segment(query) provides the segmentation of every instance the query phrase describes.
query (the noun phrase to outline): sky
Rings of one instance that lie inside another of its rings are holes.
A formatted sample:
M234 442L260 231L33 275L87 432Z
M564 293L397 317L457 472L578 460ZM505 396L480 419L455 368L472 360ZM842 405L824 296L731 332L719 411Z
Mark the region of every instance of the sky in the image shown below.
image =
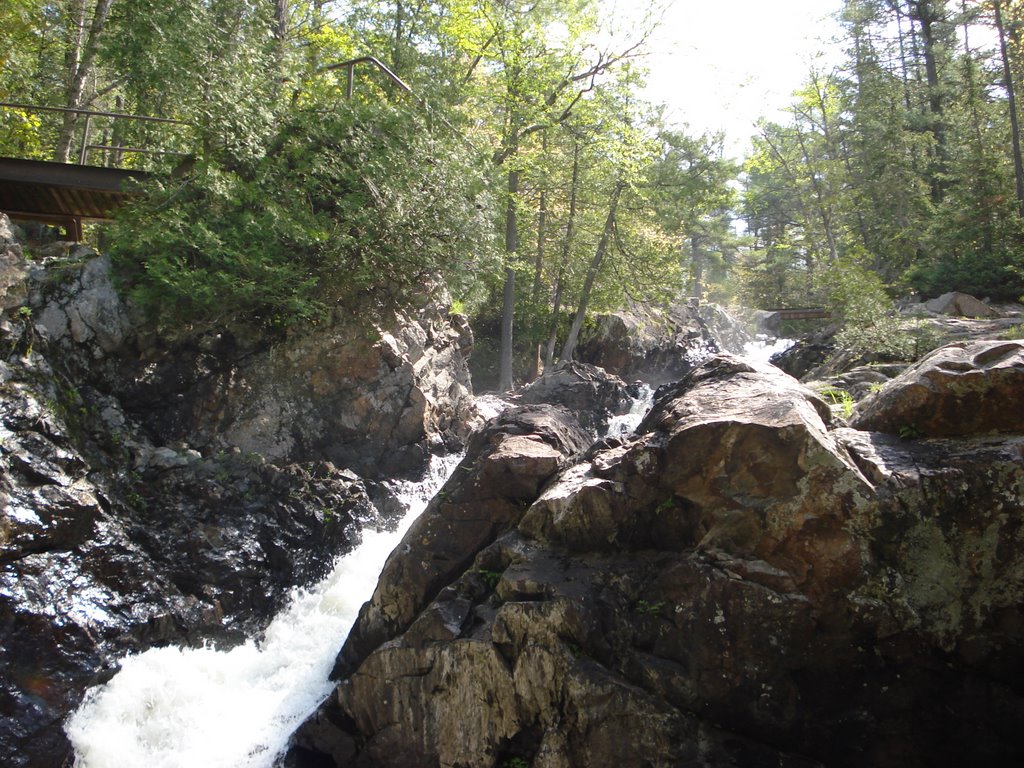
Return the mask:
M691 133L724 130L728 154L742 156L758 118L781 119L780 111L786 107L793 91L800 87L813 64L827 68L841 59L841 46L832 42L840 28L829 16L839 10L843 0L668 0L664 21L647 46L646 65L650 68L649 85L644 96L652 102L668 104L667 120L676 126L688 125ZM640 0L604 0L611 14L638 15Z

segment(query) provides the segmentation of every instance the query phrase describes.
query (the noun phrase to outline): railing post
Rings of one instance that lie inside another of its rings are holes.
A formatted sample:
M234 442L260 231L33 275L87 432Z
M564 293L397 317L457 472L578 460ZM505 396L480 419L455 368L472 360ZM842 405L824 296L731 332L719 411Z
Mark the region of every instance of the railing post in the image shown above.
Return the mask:
M346 97L347 100L352 100L354 89L354 72L355 64L354 62L348 65L347 70Z
M89 134L90 132L91 115L86 114L84 124L82 142L79 160L79 165L85 165L87 158Z

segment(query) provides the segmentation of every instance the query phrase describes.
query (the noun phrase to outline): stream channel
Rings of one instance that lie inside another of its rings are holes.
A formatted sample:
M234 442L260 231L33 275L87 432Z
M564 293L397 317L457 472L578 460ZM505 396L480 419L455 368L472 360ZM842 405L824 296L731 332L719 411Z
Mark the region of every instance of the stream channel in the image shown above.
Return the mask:
M456 467L462 456L433 457L426 477L418 483L394 483L393 488L408 510L395 532L364 530L362 545L339 560L327 578L308 590L296 590L287 606L271 623L262 636L230 649L163 647L123 658L120 671L108 683L90 690L79 708L64 725L75 751L77 768L271 768L286 749L291 735L335 686L327 679L337 654L363 603L371 597L385 560L426 505ZM608 431L611 435L630 435L650 407L653 394L648 388L625 414L613 418ZM764 360L793 343L789 340L763 339L748 343L744 351L747 357ZM482 409L497 413L493 398Z

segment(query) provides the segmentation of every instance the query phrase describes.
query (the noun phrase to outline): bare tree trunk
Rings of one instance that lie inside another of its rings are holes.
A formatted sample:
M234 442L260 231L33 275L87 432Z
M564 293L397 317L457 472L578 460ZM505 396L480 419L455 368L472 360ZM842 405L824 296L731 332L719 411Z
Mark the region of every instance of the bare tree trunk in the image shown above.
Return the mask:
M569 262L574 235L577 210L579 177L579 140L574 138L573 151L573 164L570 191L569 209L559 271L555 281L551 321L549 327L549 335L545 357L545 369L549 369L554 364L554 352L557 341L557 333L563 288L563 279L565 270Z
M695 297L699 302L702 296L703 290L703 273L704 263L703 256L700 249L700 242L699 235L695 233L691 237L690 242L691 260L693 271L693 277L691 289L691 296Z
M86 35L86 18L85 0L76 0L71 6L74 29L65 56L68 77L66 91L65 106L70 109L79 109L87 106L85 98L85 87L88 78L92 73L99 47L99 40L104 30L108 14L113 0L98 0ZM70 112L64 114L63 123L54 158L59 162L68 162L70 150L79 116Z
M568 336L563 347L560 359L567 362L572 359L586 313L590 294L613 233L617 208L621 193L626 185L620 180L616 184L613 190L609 204L609 209L603 231L587 273L577 310Z
M276 70L276 77L273 83L272 92L275 102L280 96L283 85L286 81L288 76L287 45L287 37L289 17L289 0L274 0L274 9L272 33L274 40L274 55Z
M927 84L928 105L931 121L930 130L935 141L934 164L929 173L929 179L933 201L938 202L944 197L945 185L943 177L948 161L944 104L939 81L937 55L938 44L937 35L937 26L941 20L941 8L935 8L935 0L919 0L911 6L914 13L912 18L918 20L923 46L923 54Z
M516 207L516 199L519 189L520 173L517 169L508 172L507 192L508 196L506 207L505 247L507 263L504 289L500 351L499 390L510 392L513 388L513 336L515 293L515 273L513 261L518 250L518 231Z
M541 180L540 187L539 206L537 222L537 236L534 267L533 283L531 293L531 302L534 307L539 306L545 255L546 227L548 211L547 202L547 180L546 175ZM542 135L542 148L543 156L546 157L548 148L548 141L547 132Z

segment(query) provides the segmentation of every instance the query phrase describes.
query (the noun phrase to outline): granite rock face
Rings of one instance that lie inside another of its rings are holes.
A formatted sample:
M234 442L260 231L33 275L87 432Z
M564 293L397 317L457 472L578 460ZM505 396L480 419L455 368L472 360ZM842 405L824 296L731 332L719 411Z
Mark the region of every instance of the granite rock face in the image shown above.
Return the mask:
M240 339L230 334L195 341L170 354L160 351L157 362L142 370L124 396L130 408L146 416L148 425L164 442L187 438L199 448L235 447L278 461L328 460L377 479L424 469L430 449L463 444L475 413L469 372L464 352L472 343L471 333L432 301L419 308L388 313L380 324L347 317L273 342Z
M493 542L445 556L445 576L403 603L403 580L382 579L380 589L398 590L388 605L404 604L403 616L345 658L335 694L298 733L290 764L354 766L544 766L698 765L873 766L1011 765L1024 757L1024 514L1024 436L1012 435L905 441L887 435L834 426L825 402L776 369L718 355L660 393L653 410L633 437L596 446L552 475L522 513L502 517ZM420 569L448 531L433 540L422 528L392 555L391 573ZM383 602L363 615L355 628L381 625L370 617L386 609ZM473 507L474 487L459 489L459 508Z
M77 244L62 254L23 266L0 264L0 283L15 302L24 296L24 313L32 318L33 330L45 337L73 377L114 398L139 421L156 443L185 442L204 453L236 449L280 462L330 461L375 479L424 470L431 449L462 447L476 415L466 357L473 347L473 335L463 317L448 315L440 288L402 310L378 311L380 322L340 315L318 327L291 330L279 339L233 329L168 343L142 333L140 323L112 286L109 260Z
M153 446L111 398L76 384L49 358L50 346L28 322L10 323L2 338L6 355L0 366L0 752L10 767L64 765L69 748L61 726L64 717L77 706L85 689L112 673L122 655L158 644L214 641L231 644L262 629L296 585L310 583L325 574L336 557L358 544L362 527L386 525L389 505L383 491L322 461L278 466L238 453L204 457L182 446Z
M389 326L357 332L341 322L274 342L222 333L166 348L146 334L112 285L109 262L82 245L62 243L24 250L5 216L0 213L0 292L5 310L0 329L0 764L14 768L45 768L71 763L61 722L79 703L86 688L109 677L124 654L170 643L235 643L262 630L293 589L324 576L336 558L359 543L362 529L388 527L404 511L388 490L344 465L348 458L377 478L390 465L413 471L426 457L427 446L461 440L472 407L462 352L473 344L470 329L429 301L389 317Z
M953 343L937 349L860 402L851 421L851 427L908 436L948 437L992 433L1024 433L1024 343L1017 341L989 341L980 340Z
M567 411L554 406L524 406L509 409L472 436L466 455L452 477L408 531L403 543L386 562L373 597L364 607L339 656L335 674L344 675L387 638L405 630L436 594L465 568L478 552L516 524L525 509L537 498L544 484L589 445L590 438Z
M583 427L598 435L607 429L610 419L626 408L637 392L618 377L592 365L572 361L544 373L517 393L518 402L529 404L539 404L544 403L561 405L570 411Z
M924 302L924 309L937 314L976 318L999 317L999 311L982 301L968 294L960 292L950 292Z
M721 351L719 342L695 306L684 304L674 306L666 312L637 305L627 312L608 313L595 318L595 327L583 330L576 355L581 361L598 366L613 374L629 380L640 379L654 385L676 380L712 354Z

